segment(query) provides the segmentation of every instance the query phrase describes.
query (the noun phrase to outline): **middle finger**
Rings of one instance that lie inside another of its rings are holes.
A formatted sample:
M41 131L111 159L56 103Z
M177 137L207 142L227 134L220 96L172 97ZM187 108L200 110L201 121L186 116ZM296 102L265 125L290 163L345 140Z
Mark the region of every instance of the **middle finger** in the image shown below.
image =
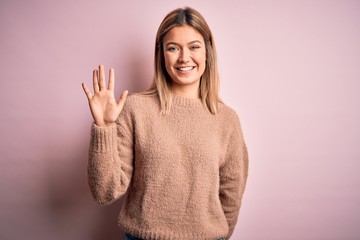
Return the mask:
M103 65L99 65L99 84L100 90L105 89L105 78L104 67Z

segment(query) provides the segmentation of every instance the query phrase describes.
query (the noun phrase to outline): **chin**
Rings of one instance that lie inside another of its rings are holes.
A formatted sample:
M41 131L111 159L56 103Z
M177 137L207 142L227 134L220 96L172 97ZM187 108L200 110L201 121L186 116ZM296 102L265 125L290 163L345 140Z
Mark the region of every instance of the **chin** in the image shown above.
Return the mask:
M190 79L176 78L172 78L175 79L173 82L179 85L192 85L197 83L200 81L197 79Z

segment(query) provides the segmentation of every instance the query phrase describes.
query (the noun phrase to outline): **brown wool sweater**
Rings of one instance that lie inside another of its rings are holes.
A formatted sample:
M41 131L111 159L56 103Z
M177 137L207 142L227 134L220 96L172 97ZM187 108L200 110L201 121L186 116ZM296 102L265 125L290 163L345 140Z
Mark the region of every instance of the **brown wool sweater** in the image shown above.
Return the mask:
M115 124L105 127L92 126L88 168L88 180L91 191L97 202L104 205L112 203L127 192L119 217L119 225L126 232L147 240L194 239L215 239L221 237L230 238L236 224L247 177L248 167L248 157L239 121L235 112L224 104L219 103L219 112L215 115L211 114L199 99L189 99L174 95L170 113L164 117L160 115L160 104L157 96L147 96L136 94L127 98L124 108Z

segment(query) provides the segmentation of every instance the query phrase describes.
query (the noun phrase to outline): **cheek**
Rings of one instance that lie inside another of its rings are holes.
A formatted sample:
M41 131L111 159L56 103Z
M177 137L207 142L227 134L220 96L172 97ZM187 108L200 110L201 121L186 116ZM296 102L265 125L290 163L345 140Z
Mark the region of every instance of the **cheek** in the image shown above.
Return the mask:
M165 54L164 57L164 61L167 72L169 72L169 68L168 70L170 63L169 65L169 60L167 56Z
M202 71L202 75L205 71L206 67L206 53L204 53L201 57L201 63L202 67L201 65Z
M164 55L164 60L166 72L171 76L172 76L172 70L171 66L172 68L171 58L169 58L169 56Z
M196 57L197 60L199 64L204 65L206 65L206 52L201 52L203 53L199 53Z
M205 57L200 59L199 60L199 64L201 68L205 69L206 67L206 58Z
M164 58L166 67L169 68L173 65L173 57L166 54L165 53Z

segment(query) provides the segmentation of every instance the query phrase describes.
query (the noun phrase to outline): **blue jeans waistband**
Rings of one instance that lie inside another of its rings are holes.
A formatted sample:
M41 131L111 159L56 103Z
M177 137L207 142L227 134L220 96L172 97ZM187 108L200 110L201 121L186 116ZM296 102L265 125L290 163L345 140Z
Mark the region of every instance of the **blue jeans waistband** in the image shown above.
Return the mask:
M126 233L125 236L124 240L145 240L140 238L139 238L128 233ZM221 238L216 239L218 240L225 240L225 238L221 237Z

